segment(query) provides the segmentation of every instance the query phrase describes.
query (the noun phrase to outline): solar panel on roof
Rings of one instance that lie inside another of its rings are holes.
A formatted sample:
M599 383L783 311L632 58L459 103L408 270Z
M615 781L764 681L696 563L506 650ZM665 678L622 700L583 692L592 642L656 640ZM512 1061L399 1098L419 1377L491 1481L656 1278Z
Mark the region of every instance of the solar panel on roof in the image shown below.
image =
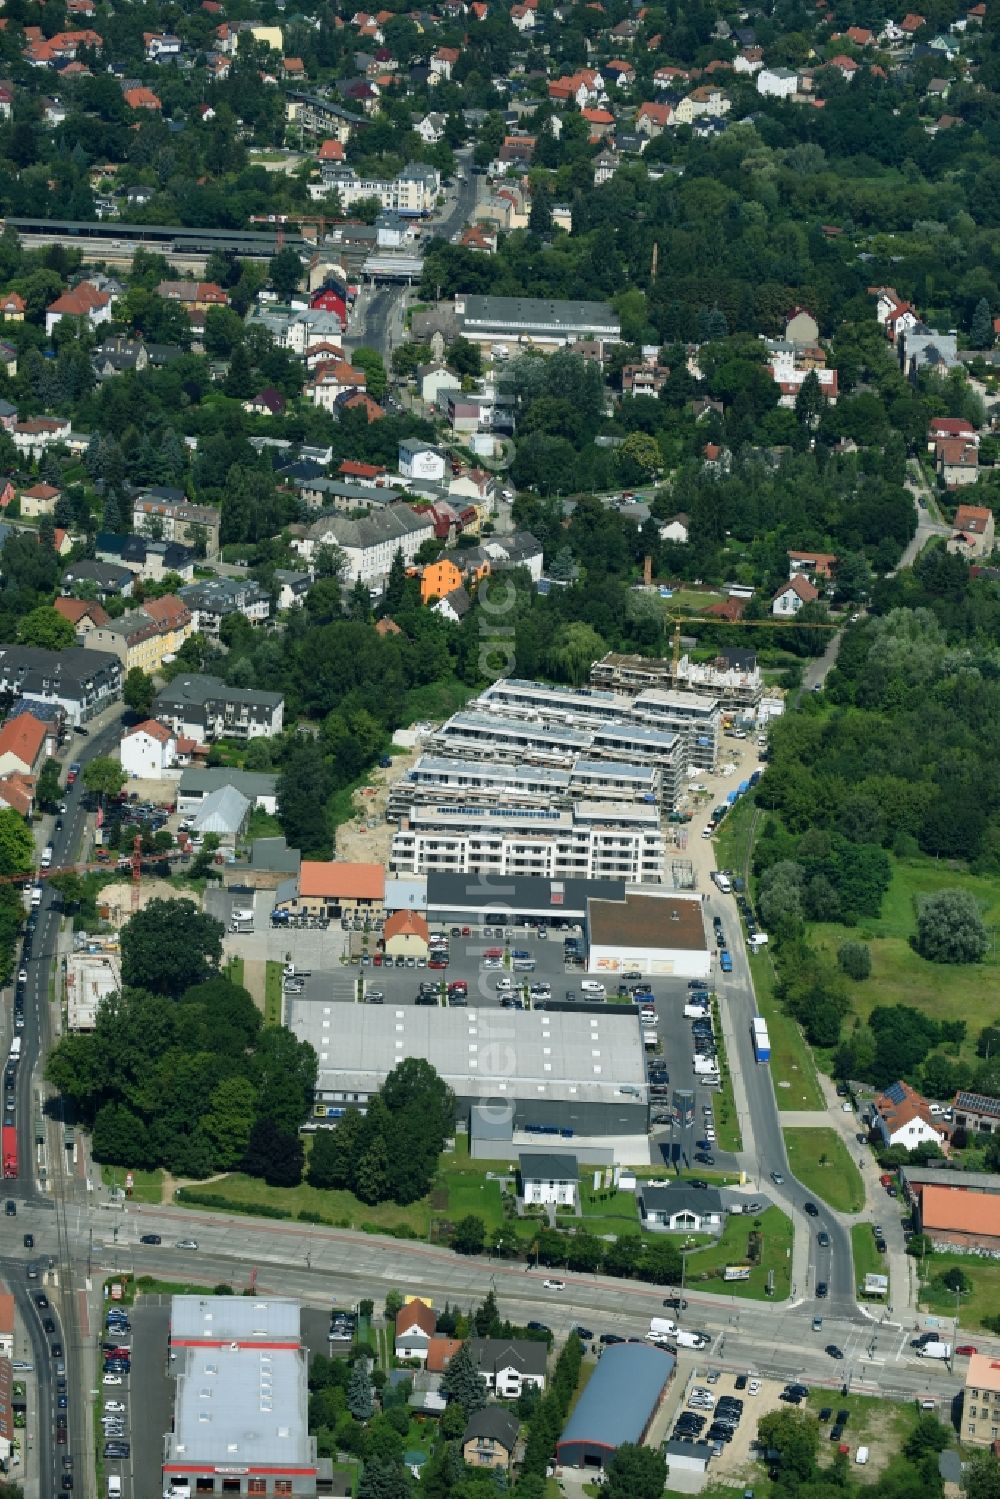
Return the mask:
M896 1082L888 1087L885 1091L885 1097L895 1104L901 1104L905 1098L905 1090L902 1082Z

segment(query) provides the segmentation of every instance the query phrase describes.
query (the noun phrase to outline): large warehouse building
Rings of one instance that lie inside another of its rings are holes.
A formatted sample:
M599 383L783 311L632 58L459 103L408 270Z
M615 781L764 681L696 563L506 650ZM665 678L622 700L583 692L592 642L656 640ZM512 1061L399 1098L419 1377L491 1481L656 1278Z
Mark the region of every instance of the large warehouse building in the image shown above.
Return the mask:
M308 1434L307 1354L301 1343L299 1304L291 1300L228 1296L174 1296L171 1301L170 1344L176 1383L173 1430L164 1436L163 1493L173 1499L205 1494L315 1496L319 1471L328 1482L331 1470L329 1460L317 1461L315 1438Z
M628 892L620 899L591 899L588 903L587 931L589 946L588 968L592 972L619 972L636 969L647 975L674 975L687 978L707 978L711 971L711 955L707 946L701 895L656 895Z
M469 1125L474 1107L487 1105L489 1114L507 1119L515 1131L590 1137L646 1137L648 1106L642 1038L637 1015L619 1008L588 1012L522 1011L489 1008L362 1006L296 998L290 1007L289 1026L297 1038L311 1042L319 1057L314 1114L317 1123L334 1123L348 1108L363 1108L396 1064L411 1056L428 1059L455 1093L457 1122Z
M606 1347L557 1444L557 1461L563 1465L579 1468L603 1468L623 1443L642 1444L673 1376L676 1365L675 1357L664 1349L645 1343L624 1342Z

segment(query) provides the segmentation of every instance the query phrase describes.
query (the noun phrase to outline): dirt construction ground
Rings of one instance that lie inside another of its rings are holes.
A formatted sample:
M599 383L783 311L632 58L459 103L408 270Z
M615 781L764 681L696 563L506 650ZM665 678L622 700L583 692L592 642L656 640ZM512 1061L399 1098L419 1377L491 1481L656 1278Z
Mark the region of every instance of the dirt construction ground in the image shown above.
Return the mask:
M101 892L101 904L108 907L112 924L117 928L132 914L132 883L128 881L106 885ZM166 881L148 878L144 876L139 885L139 908L144 908L151 899L175 899L178 895L177 889ZM200 906L201 898L196 890L192 889L182 893Z
M337 856L338 860L376 863L387 866L395 826L386 822L385 815L389 788L411 768L421 753L419 746L402 753L394 753L390 768L373 767L365 784L353 794L354 817L337 828Z

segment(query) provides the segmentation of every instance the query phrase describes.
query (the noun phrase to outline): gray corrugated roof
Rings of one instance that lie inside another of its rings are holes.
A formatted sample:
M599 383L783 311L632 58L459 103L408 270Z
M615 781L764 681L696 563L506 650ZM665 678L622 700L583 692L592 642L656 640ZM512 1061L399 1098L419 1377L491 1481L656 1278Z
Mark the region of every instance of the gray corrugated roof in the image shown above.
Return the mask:
M557 1444L557 1456L565 1446L582 1443L613 1450L626 1442L639 1443L675 1366L675 1357L663 1349L640 1343L623 1343L607 1347L569 1419Z
M202 803L193 820L194 830L198 832L212 832L224 835L237 835L243 827L251 806L250 800L232 786L224 786L209 794Z

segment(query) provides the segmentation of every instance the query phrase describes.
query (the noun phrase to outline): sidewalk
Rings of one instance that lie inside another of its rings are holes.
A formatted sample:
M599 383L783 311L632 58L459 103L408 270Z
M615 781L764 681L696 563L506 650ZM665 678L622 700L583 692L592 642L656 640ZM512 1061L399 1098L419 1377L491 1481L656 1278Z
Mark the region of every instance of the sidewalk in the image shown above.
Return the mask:
M914 1260L907 1252L897 1202L887 1196L880 1182L880 1168L870 1147L857 1141L859 1119L856 1112L846 1113L833 1081L821 1074L817 1074L828 1106L826 1115L814 1114L798 1118L786 1116L784 1123L826 1124L838 1130L859 1169L865 1192L865 1206L860 1214L842 1215L845 1222L852 1225L860 1223L879 1224L883 1229L887 1247L886 1261L890 1282L890 1307L895 1319L916 1314L918 1285Z

